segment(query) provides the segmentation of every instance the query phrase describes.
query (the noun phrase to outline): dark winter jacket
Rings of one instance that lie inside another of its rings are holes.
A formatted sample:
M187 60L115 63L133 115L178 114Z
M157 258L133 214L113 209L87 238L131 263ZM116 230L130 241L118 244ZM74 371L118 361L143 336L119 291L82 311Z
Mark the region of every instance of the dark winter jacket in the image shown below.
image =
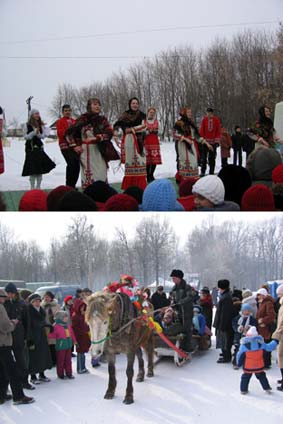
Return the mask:
M232 326L234 333L234 337L233 344L239 347L241 338L245 335L250 326L255 326L257 329L257 321L251 314L249 317L243 316L239 314L233 318L232 322Z
M213 308L213 302L212 297L210 294L204 297L201 297L199 301L199 305L201 306L203 315L205 316L206 321L206 325L211 329L212 324Z
M72 326L75 336L77 342L76 351L79 353L87 353L91 345L89 333L89 327L85 321L85 316L81 312L81 308L86 309L86 304L80 300L76 300L74 307L74 311L72 317Z
M173 304L177 304L176 308L179 314L179 318L183 323L189 319L192 319L193 311L193 294L191 286L183 279L179 284L174 286L170 294L173 300Z
M266 340L269 340L271 336L272 331L271 326L275 322L276 318L276 315L274 307L274 299L270 296L268 294L258 306L257 316L258 324L258 331L261 336ZM261 320L262 318L262 322L258 322Z
M15 329L12 334L13 340L13 348L23 348L27 335L29 327L28 309L26 303L18 298L14 299L7 299L4 304L4 306L10 319L18 319L19 323L16 325Z
M154 308L154 310L160 309L162 308L170 305L170 303L169 299L167 299L166 295L163 291L160 295L157 290L151 297L150 301L152 304Z
M223 292L219 301L217 305L217 308L215 317L213 325L216 329L225 332L232 332L232 319L233 319L235 315L235 311L233 305L232 297L229 289L228 289Z
M237 132L232 135L232 146L233 150L237 151L241 151L244 143L243 142L243 135L241 133Z
M27 335L27 344L29 348L29 374L35 374L39 372L43 372L44 370L52 368L52 362L46 334L46 315L42 307L38 311L32 304L28 304L28 311L30 323L29 331Z
M237 362L238 366L243 366L244 372L248 373L252 373L254 372L259 373L263 371L265 366L264 363L264 350L270 352L276 349L278 343L274 339L271 343L266 344L261 336L256 336L254 337L246 337L241 340L241 345L239 350L237 354Z

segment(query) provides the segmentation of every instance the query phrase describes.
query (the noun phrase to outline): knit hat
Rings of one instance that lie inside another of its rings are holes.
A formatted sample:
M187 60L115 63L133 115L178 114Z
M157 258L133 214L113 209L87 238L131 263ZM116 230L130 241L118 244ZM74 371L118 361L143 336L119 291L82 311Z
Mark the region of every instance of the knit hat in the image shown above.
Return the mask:
M258 184L251 187L244 193L241 204L241 211L274 211L275 207L273 195L270 189L266 186L262 184Z
M42 190L36 189L25 192L21 198L19 204L19 211L24 211L28 212L37 211L47 211L47 193Z
M203 294L210 294L210 291L208 287L204 287L199 291Z
M137 211L139 210L139 206L137 201L132 197L126 194L117 194L109 198L105 204L105 211Z
M247 332L246 335L248 337L254 337L258 336L258 334L257 330L255 326L251 326Z
M21 289L20 292L20 297L24 300L25 300L33 293L30 290L26 289Z
M253 183L261 183L266 185L271 186L272 180L272 172L278 165L282 164L282 159L280 154L277 150L273 149L269 149L264 147L259 147L250 154L246 164L246 167L250 173Z
M66 317L68 317L68 312L63 310L60 310L56 312L54 317L56 321L64 321L62 320Z
M5 286L5 290L7 293L11 293L16 294L17 292L17 288L14 283L9 283Z
M76 190L72 187L63 185L61 185L57 187L50 192L49 193L47 197L47 207L48 211L58 211L58 203L63 196L68 192Z
M97 207L94 201L88 196L87 195L77 191L69 191L62 197L58 203L58 211L74 211L78 212L83 211L97 211Z
M5 290L4 289L0 289L0 297L4 298L8 297L8 296Z
M201 313L202 312L202 308L198 305L194 305L193 308L193 312L196 312Z
M199 178L195 177L189 177L182 180L179 186L179 196L182 197L188 196L192 194L192 189L193 185L197 182Z
M260 288L256 293L256 295L261 294L259 295L267 296L268 294L267 290L264 288Z
M250 297L253 295L252 291L248 289L247 289L243 291L242 294L243 299Z
M273 169L272 174L272 182L275 184L283 184L283 164L280 164Z
M55 298L55 294L51 291L46 291L44 294L44 296L48 296L49 297L53 300Z
M33 294L28 297L29 304L30 303L32 303L37 300L41 300L41 296L36 293Z
M140 205L142 202L144 190L142 188L135 186L129 186L124 192L124 194L126 194L134 198L138 203Z
M236 203L240 206L242 197L245 192L252 184L251 176L247 169L241 166L233 165L232 164L222 168L219 173L218 176L222 181L224 185L225 191L225 201L232 201Z
M29 112L29 118L31 118L34 114L39 113L40 113L38 109L32 108Z
M170 180L164 179L160 179L154 181L147 186L145 190L143 195L143 199L141 207L142 211L183 211L184 209L180 203L176 199L176 193L175 189L173 185Z
M95 202L106 203L109 198L118 193L117 192L117 191L104 181L95 181L84 190L84 193L95 201Z
M170 275L170 277L176 277L181 279L185 276L184 275L183 271L177 269L173 269Z
M251 304L245 303L241 305L241 310L242 312L247 311L252 312L253 310L252 306L250 305Z
M282 284L277 287L276 292L277 296L283 296L283 284Z
M194 194L198 194L202 196L208 200L214 205L218 205L224 202L225 191L223 182L220 178L214 175L208 175L198 180L194 185L192 191Z
M64 304L67 304L68 301L73 300L73 296L72 295L68 295L64 297Z
M218 283L218 288L225 290L229 288L230 287L230 283L229 280L223 279L224 280L219 280Z

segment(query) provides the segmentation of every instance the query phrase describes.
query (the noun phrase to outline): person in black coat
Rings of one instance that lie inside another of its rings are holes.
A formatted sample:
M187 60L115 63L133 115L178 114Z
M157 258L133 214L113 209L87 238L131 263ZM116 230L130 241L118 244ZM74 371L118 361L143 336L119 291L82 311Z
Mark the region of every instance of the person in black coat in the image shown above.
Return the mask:
M221 349L222 351L222 356L218 359L217 363L226 363L231 362L231 350L233 342L233 334L232 321L235 315L236 315L231 294L229 289L230 285L229 280L218 280L218 286L220 295L220 299L218 303L215 317L213 325L216 330L216 348Z
M15 358L19 373L22 377L23 387L32 391L34 388L28 381L28 351L26 345L26 340L29 327L29 323L27 307L26 303L20 298L17 288L13 283L8 283L5 288L8 295L8 297L4 304L6 310L10 320L19 320L12 334L13 343L12 346L12 350Z
M233 155L233 164L236 165L238 161L239 166L242 166L242 156L243 140L243 136L241 130L242 129L238 126L235 126L235 131L233 135L232 136L232 146L234 154Z
M175 308L177 311L181 322L183 326L184 332L186 336L184 341L182 345L182 349L188 352L192 350L192 329L193 307L193 296L192 287L183 279L184 273L180 270L174 269L171 273L171 278L175 285L172 290L170 294L173 304L176 304Z
M154 308L154 310L160 309L162 308L170 305L170 303L169 299L167 299L163 286L158 286L156 291L153 294L150 299L151 302Z
M47 338L46 327L53 329L51 325L46 324L46 315L44 309L40 306L41 298L38 294L32 294L29 298L28 312L30 321L30 325L29 332L27 336L27 343L29 350L29 374L31 374L31 382L38 385L41 381L46 382L50 381L44 374L44 370L52 368L52 361ZM36 377L36 373L39 373L39 378Z

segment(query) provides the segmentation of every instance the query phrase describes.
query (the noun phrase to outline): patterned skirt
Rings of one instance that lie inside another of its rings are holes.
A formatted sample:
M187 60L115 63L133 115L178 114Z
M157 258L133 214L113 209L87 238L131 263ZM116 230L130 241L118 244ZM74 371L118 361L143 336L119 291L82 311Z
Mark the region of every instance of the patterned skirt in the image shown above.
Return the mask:
M158 134L150 134L145 137L144 145L146 154L146 164L149 165L157 165L162 164L159 139L157 135Z
M121 149L121 159L122 163L125 163L125 175L123 179L122 185L122 189L124 190L131 186L137 186L143 189L147 186L146 176L146 158L143 152L140 152L140 150L136 135L132 134L125 134L122 140Z

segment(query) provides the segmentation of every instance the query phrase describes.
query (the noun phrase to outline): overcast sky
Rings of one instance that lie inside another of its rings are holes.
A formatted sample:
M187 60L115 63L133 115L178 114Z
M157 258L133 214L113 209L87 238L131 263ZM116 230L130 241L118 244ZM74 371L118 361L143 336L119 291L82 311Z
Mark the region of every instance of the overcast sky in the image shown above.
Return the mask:
M209 219L215 224L222 224L227 221L233 221L245 223L253 223L271 219L279 216L278 213L265 212L251 213L232 213L228 212L218 213L201 212L191 213L160 213L156 214L152 213L110 213L105 212L103 213L85 213L81 215L87 215L89 224L93 224L96 232L101 236L111 240L115 235L115 228L123 228L130 238L133 236L136 227L144 218L158 215L159 219L163 220L166 218L173 227L182 244L186 241L188 235L193 229ZM29 241L36 240L39 245L44 248L48 248L50 241L54 238L62 238L73 219L71 218L79 214L65 213L26 213L2 213L0 217L0 223L13 230L16 236L21 240Z
M90 0L0 0L0 105L5 108L8 121L15 117L21 122L26 119L25 100L31 95L35 96L33 106L39 108L44 118L48 120L47 111L59 85L65 82L80 86L96 80L102 81L116 71L126 69L135 59L11 59L12 56L152 56L162 50L188 43L196 47L205 47L217 36L231 37L234 33L247 27L231 25L247 22L278 21L283 18L282 0L205 0L199 1L177 0L108 0L104 1ZM216 25L231 24L225 27L139 33L127 35L117 35L117 32L136 31L158 28ZM34 42L27 41L64 37L97 34L116 33L116 35L107 35L90 38ZM250 28L276 29L277 23L263 25L249 25Z

